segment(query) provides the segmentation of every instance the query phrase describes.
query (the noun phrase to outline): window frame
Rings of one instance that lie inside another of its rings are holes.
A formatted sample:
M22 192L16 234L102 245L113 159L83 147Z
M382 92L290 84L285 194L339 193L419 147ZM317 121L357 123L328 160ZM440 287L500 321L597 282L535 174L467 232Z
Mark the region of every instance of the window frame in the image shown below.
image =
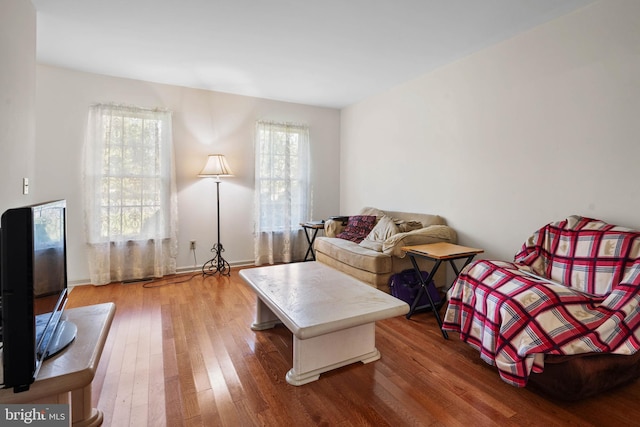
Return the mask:
M172 232L169 218L170 214L172 187L171 113L165 110L113 105L96 105L93 114L95 138L90 155L92 155L94 193L87 196L92 198L93 214L99 216L88 229L88 239L89 243L139 241L171 238Z

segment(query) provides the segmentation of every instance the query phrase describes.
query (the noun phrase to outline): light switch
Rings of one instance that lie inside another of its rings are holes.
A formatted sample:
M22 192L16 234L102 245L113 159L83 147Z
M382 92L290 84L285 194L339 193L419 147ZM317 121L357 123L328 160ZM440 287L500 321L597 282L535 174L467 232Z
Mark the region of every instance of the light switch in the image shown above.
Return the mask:
M25 195L29 194L29 179L27 178L23 178L23 194Z

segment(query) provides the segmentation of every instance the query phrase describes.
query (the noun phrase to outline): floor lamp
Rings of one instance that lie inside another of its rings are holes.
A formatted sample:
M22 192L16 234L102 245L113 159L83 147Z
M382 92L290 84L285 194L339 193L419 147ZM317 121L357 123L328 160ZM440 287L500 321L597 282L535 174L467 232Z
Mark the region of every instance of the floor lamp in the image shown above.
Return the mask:
M220 241L220 200L219 193L220 177L225 177L234 176L224 156L219 154L208 155L207 163L197 177L210 178L216 178L217 208L217 243L214 243L211 251L215 256L202 266L202 274L212 276L218 273L229 277L231 268L228 262L223 258L222 253L224 249Z

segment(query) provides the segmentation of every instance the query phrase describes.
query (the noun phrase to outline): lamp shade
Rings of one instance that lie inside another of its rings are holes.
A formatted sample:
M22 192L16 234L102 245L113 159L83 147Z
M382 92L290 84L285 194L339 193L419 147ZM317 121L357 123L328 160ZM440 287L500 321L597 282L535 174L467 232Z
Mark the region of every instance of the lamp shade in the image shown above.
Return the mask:
M220 154L215 154L213 155L209 155L206 163L204 167L198 175L198 177L212 177L229 176L233 176L233 173L230 168L224 156Z

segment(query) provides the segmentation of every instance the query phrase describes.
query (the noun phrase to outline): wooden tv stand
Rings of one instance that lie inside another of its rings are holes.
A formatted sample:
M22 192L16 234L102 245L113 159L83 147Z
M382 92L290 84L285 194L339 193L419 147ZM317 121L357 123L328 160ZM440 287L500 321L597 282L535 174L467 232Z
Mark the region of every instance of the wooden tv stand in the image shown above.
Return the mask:
M103 413L91 405L91 384L94 377L115 312L115 303L104 303L65 310L63 317L77 326L77 335L75 339L68 347L58 354L43 362L35 382L31 384L28 391L18 393L14 393L12 389L0 389L0 403L10 404L31 403L41 403L70 404L71 422L74 427L97 426L101 425L103 421Z

